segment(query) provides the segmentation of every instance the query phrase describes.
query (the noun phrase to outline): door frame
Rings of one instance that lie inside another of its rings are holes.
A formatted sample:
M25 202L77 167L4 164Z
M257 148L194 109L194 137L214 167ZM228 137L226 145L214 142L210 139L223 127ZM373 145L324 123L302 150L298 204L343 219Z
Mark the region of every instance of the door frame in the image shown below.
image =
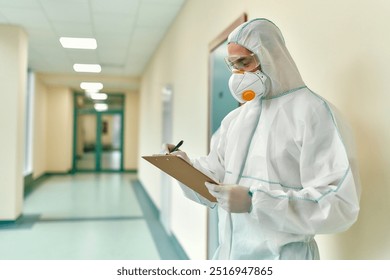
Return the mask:
M124 116L123 109L121 110L109 110L102 112L97 112L97 134L100 133L99 141L96 142L98 142L98 146L96 160L97 165L96 167L96 171L99 172L123 172L124 170L124 155L123 151L124 129ZM102 119L104 115L119 115L121 119L120 145L120 166L118 170L102 169L101 165L102 151L102 142L101 144L103 127Z
M119 109L109 109L103 112L99 112L94 109L79 109L77 106L77 97L86 95L84 93L74 92L74 106L73 129L73 147L72 168L71 173L82 172L123 172L124 170L124 117L124 109L123 104L125 104L125 94L109 94L109 96L122 97L122 107ZM119 114L121 118L120 148L121 156L120 162L120 166L119 170L101 169L101 150L102 117L104 115L114 115ZM96 115L96 147L95 168L83 170L77 169L77 128L78 118L79 114L91 114Z
M208 137L208 154L210 151L210 146L212 134L212 130L211 121L213 113L212 110L212 79L213 75L212 70L212 54L214 50L215 50L227 40L229 34L238 26L243 23L247 21L247 14L243 13L232 23L225 29L213 40L209 43L208 76L208 129L207 133ZM212 209L208 208L207 213L207 237L206 254L208 259L211 259L218 245L218 219L217 208Z

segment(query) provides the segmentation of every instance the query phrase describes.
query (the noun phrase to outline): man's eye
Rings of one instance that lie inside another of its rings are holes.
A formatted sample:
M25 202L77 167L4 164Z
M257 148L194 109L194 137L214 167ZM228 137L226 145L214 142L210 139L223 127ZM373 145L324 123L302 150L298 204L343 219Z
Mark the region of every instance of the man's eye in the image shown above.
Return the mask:
M240 65L241 66L246 64L246 61L244 60L240 60L235 62L236 65Z

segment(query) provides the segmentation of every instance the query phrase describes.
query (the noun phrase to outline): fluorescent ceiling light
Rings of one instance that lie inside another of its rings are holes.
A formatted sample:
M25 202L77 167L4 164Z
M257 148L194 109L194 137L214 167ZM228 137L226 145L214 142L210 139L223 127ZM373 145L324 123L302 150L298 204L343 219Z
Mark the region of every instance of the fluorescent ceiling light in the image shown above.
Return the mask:
M108 97L109 96L105 93L91 93L90 96L91 99L96 100L106 100Z
M76 72L83 72L100 73L101 71L101 66L98 64L75 64L74 63L73 68Z
M102 89L103 88L103 84L102 83L90 82L82 82L81 84L80 82L80 87L85 90L88 91L94 91L96 92Z
M97 44L96 39L92 38L80 38L64 37L59 38L61 45L65 48L85 49L95 49L97 48Z
M85 94L89 96L93 93L98 93L99 91L99 89L85 89Z
M94 104L94 107L96 111L104 111L108 110L108 105L103 103L96 103L98 104Z

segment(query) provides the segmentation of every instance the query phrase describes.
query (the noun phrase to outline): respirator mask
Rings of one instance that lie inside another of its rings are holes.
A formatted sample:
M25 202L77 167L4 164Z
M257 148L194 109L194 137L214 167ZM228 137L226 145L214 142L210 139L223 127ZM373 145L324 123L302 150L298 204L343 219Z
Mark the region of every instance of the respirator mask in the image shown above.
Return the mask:
M256 98L261 97L265 94L266 89L265 82L267 78L266 75L259 70L253 72L233 72L229 80L229 88L233 97L240 103L244 103L252 100Z
M244 103L252 100L256 98L264 95L266 90L265 83L267 76L259 70L254 70L259 68L260 64L255 54L253 53L248 55L229 56L225 58L225 61L232 74L229 80L229 88L233 97L240 103Z

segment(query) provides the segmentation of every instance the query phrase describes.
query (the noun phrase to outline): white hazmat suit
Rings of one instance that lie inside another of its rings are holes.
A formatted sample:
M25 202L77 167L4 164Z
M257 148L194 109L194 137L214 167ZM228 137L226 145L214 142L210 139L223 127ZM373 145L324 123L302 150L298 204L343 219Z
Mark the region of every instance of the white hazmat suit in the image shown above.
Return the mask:
M329 103L306 87L293 60L285 46L284 40L278 28L267 19L256 19L241 25L229 35L228 42L241 45L255 54L260 62L261 70L267 77L265 95L248 102L228 114L224 119L213 143L209 155L191 161L195 167L212 176L223 185L234 184L247 187L252 195L252 206L249 213L230 213L219 206L219 246L213 259L319 259L319 254L314 238L315 234L334 233L346 230L356 221L358 215L360 191L357 174L355 171L353 155L349 150L349 139L345 136L345 127ZM182 185L185 195L195 201L213 207L214 205Z

